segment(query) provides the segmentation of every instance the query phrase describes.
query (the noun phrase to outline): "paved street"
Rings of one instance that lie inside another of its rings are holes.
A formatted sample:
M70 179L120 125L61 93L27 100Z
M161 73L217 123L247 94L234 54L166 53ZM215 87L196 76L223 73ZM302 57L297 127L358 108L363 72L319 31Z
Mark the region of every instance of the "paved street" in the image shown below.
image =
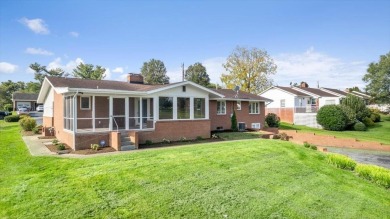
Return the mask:
M367 150L361 150L353 149L341 148L327 147L328 151L331 152L347 155L359 163L372 164L388 168L390 169L390 152L373 151Z

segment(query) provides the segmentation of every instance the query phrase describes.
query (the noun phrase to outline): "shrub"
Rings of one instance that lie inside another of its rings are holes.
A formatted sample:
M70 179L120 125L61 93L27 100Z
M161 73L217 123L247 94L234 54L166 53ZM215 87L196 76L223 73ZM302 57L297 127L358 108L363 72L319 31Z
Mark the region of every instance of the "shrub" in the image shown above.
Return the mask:
M203 138L202 136L198 136L197 135L196 140L200 141L204 139Z
M305 141L304 143L304 147L309 148L310 148L310 146L311 144Z
M390 188L390 170L389 170L385 168L373 165L358 164L355 169L356 173L361 177L366 179L386 188Z
M235 111L233 109L233 114L231 118L231 130L235 132L238 131L237 120Z
M364 120L367 116L369 118L371 115L371 113L368 108L365 108L361 111L359 111L355 114L357 114L357 120L364 122Z
M65 150L65 144L63 143L59 143L57 146L57 150Z
M356 114L354 110L348 106L344 105L340 105L341 108L346 116L347 120L346 121L346 125L349 126L353 126L351 125L355 124L356 120Z
M152 145L154 143L150 140L146 140L145 143L147 145Z
M91 149L97 151L99 150L99 145L97 144L91 144Z
M273 137L273 139L281 139L281 135L279 134L274 134Z
M279 127L280 120L278 116L276 114L272 113L268 113L266 117L265 116L265 120L268 126L271 127Z
M376 113L372 113L370 117L371 120L376 123L376 122L380 122L381 118L380 114Z
M39 134L39 130L38 127L34 127L32 130L34 134Z
M13 105L11 104L5 104L3 107L3 109L9 112L12 112L13 110Z
M317 150L317 146L313 144L311 144L310 147L310 149L315 150Z
M168 143L168 144L172 142L168 139L164 138L163 139L163 143Z
M337 167L337 168L349 170L354 170L357 164L354 160L344 155L337 154L333 154L329 153L331 154L327 154L327 162Z
M370 118L366 117L367 118L364 118L362 122L368 127L371 127L375 125L375 124Z
M365 131L366 129L366 125L365 127L364 123L360 122L356 122L358 123L355 123L354 128L354 130L359 131Z
M288 141L289 140L289 136L285 133L283 132L284 133L280 133L280 139L284 141Z
M36 123L35 119L34 119L30 117L25 117L20 120L19 121L20 126L21 126L24 131L31 131L36 127Z
M360 122L361 121L366 117L370 116L370 114L371 114L369 110L366 106L364 102L361 98L354 95L349 94L341 103L341 105L344 105L350 107L356 114L356 120L357 118Z
M324 129L334 131L341 131L345 129L346 127L347 121L347 117L344 113L341 107L337 105L326 105L322 107L318 110L317 117L317 121Z
M10 116L5 116L4 119L5 122L18 122L20 120L20 116L18 115L8 115Z
M377 114L381 113L379 109L373 108L369 108L370 112L373 114Z
M52 141L53 146L54 145L58 145L59 141L60 140L54 139Z

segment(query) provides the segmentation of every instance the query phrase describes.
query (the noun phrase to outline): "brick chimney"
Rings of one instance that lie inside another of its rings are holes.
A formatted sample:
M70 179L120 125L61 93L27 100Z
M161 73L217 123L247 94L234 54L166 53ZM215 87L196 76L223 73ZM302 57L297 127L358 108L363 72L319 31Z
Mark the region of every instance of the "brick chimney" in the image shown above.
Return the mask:
M144 84L144 80L142 75L140 74L133 73L129 73L127 77L127 81L128 83L137 84Z
M307 88L310 86L305 82L301 82L300 87L303 88Z

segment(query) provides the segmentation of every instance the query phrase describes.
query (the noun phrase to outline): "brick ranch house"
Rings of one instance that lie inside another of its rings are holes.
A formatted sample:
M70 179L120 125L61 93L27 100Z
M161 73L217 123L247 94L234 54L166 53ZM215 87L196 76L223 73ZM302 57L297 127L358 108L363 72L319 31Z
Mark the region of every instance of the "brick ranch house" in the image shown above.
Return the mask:
M188 81L162 85L152 85L144 84L142 75L130 73L127 78L127 82L56 77L45 77L38 98L38 103L44 103L43 126L43 135L55 135L58 140L68 145L75 150L90 148L90 144L103 143L112 147L117 150L123 150L134 149L147 141L160 142L165 138L172 141L179 140L183 137L187 139L194 139L198 137L209 138L211 131L216 130L230 129L230 119L234 108L241 127L259 129L264 125L265 103L271 100L255 95L240 91L237 93L233 91L224 89L215 90L209 89L192 82Z
M366 95L359 95L355 92L347 92L331 88L309 88L308 84L303 81L299 87L292 87L274 86L269 88L261 93L262 96L274 100L266 106L265 113L275 113L280 117L281 121L299 125L304 125L312 127L321 128L321 126L317 123L316 118L317 112L322 106L334 104L339 105L345 97L349 94L357 96L364 99L370 96Z
M19 108L24 107L31 111L35 111L36 110L38 94L32 93L20 93L16 92L12 94L13 109L16 110Z

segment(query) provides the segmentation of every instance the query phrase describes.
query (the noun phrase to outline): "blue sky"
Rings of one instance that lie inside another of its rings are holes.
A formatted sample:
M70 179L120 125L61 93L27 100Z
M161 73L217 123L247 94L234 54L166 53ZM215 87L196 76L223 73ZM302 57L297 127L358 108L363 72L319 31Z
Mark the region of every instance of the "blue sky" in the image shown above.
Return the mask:
M2 0L0 4L0 81L12 80L32 81L34 76L28 66L32 63L37 62L50 68L60 67L69 72L80 62L103 66L108 70L107 79L114 80L123 80L127 72L139 72L143 63L153 58L162 60L165 64L172 82L181 80L180 66L183 61L186 66L199 61L205 65L213 83L220 83L219 78L224 71L222 65L236 46L256 47L267 51L278 66L277 74L272 77L275 83L281 86L294 82L306 81L314 88L319 80L320 86L343 89L354 86L365 87L361 79L365 72L369 63L378 60L380 55L390 52L390 1L286 1L159 1L126 1L122 0L102 1L64 1L36 0L32 1Z

